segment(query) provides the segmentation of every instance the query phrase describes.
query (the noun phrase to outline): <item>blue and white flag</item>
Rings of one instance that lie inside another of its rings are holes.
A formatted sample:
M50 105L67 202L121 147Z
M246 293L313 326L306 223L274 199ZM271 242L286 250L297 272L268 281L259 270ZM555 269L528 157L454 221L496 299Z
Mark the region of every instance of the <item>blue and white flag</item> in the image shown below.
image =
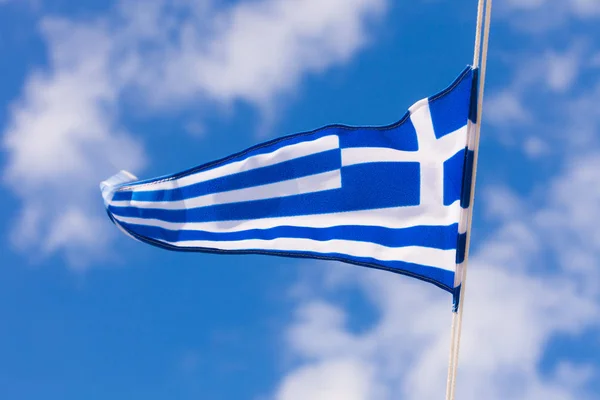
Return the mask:
M477 70L468 66L447 90L415 103L398 123L382 127L354 127L334 125L269 141L228 157L177 174L136 182L133 175L123 172L100 184L110 219L127 234L141 241L172 250L235 253L252 253L334 260L401 273L427 281L456 294L460 285L460 268L464 255L467 215L473 154L469 144L475 114Z

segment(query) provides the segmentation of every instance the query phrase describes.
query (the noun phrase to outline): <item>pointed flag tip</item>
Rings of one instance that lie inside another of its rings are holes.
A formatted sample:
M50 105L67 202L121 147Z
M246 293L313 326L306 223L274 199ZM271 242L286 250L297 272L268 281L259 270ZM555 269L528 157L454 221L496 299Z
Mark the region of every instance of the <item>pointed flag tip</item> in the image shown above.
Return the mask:
M108 203L117 186L118 186L138 180L138 178L129 172L122 169L121 171L104 181L100 183L100 187L104 201Z

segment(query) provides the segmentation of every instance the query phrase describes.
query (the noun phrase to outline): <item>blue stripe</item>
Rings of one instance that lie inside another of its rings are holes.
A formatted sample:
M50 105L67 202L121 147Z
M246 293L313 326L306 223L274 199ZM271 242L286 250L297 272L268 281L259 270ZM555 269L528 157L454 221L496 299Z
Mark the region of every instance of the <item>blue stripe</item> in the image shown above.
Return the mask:
M453 132L467 124L469 113L471 106L471 94L473 82L473 70L469 68L450 86L449 90L442 95L437 95L429 99L429 106L433 123L435 134L438 139L448 134Z
M118 222L123 226L139 235L173 243L183 241L208 241L223 242L247 240L251 239L270 240L278 238L302 238L320 241L337 240L345 240L375 243L389 247L395 247L418 246L446 250L455 249L457 244L456 240L458 224L454 224L447 226L420 226L398 229L374 226L348 225L323 228L280 226L268 229L256 229L234 232L209 232L197 230L170 230L164 228Z
M456 256L456 264L459 264L463 262L465 258L466 246L466 242L467 234L463 233L458 235L456 247L457 251Z
M453 295L453 305L452 312L456 313L457 312L460 305L460 295L462 287L462 283L460 285L450 291Z
M347 263L361 265L373 268L382 269L406 275L432 283L441 288L451 292L453 291L454 279L455 273L444 269L400 261L382 261L366 257L354 257L338 253L328 253L325 255L317 253L305 252L286 252L284 255L288 256L296 254L296 256L302 257L319 258L329 258ZM273 254L278 252L265 251L263 254Z
M469 111L469 118L473 123L477 123L478 103L478 99L479 69L474 67L473 74L471 92L470 99L471 105Z
M374 130L373 128L365 128L348 131L338 131L341 148L366 147L380 147L408 151L418 151L418 143L416 130L407 113L404 121L397 126L387 129Z
M463 184L461 194L461 208L468 208L470 205L471 190L472 182L472 177L474 161L474 151L468 149L465 159L465 165L463 169Z
M311 215L404 206L417 206L420 200L420 172L418 163L383 163L358 164L342 168L342 189L337 189L278 198L242 202L179 210L169 210L129 207L109 206L109 211L120 216L153 219L179 223L188 222L205 222L235 220L242 220L303 215Z
M463 183L462 173L465 162L465 154L466 148L459 151L453 156L451 158L444 162L444 178L443 182L444 196L444 205L447 206L452 204L461 198Z
M131 200L146 201L176 201L205 195L274 183L303 177L334 170L341 168L341 149L335 149L294 159L273 165L233 174L174 189L147 191L123 191L115 193L113 201Z

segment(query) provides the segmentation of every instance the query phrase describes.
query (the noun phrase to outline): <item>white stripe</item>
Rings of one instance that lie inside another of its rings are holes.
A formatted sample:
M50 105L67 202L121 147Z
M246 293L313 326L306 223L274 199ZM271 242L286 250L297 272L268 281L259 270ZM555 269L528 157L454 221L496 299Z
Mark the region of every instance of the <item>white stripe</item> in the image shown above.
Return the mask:
M463 274L463 270L465 266L464 260L462 263L458 264L456 264L455 268L454 287L454 288L458 287L461 283L461 279Z
M461 210L460 201L458 200L451 205L439 207L424 212L423 208L417 206L413 207L398 207L327 214L242 220L232 221L194 222L181 223L164 221L160 220L118 216L113 214L115 219L124 223L152 226L172 230L193 230L222 233L229 232L236 232L253 229L268 229L280 226L321 228L344 225L353 225L376 226L399 229L417 226L445 226L458 223Z
M393 248L371 243L346 240L336 240L320 241L302 238L279 238L271 240L252 239L246 240L225 242L207 241L190 241L172 242L160 241L181 247L199 247L223 250L266 250L289 251L308 251L323 254L334 253L345 254L356 257L367 257L382 261L401 261L439 268L450 271L455 271L455 256L456 250L445 250L416 246Z
M346 166L358 164L380 162L416 162L420 161L420 157L417 151L405 151L388 148L369 147L348 148L342 149L342 166Z
M188 186L197 183L233 174L273 165L294 159L322 152L339 148L339 139L337 135L330 135L324 137L283 147L276 150L270 153L252 156L240 161L233 162L217 167L173 180L168 180L137 185L123 188L123 190L132 190L135 192L161 190L166 190Z
M468 141L468 149L472 151L474 151L475 147L475 141L474 137L475 135L473 132L477 129L477 125L475 124L470 120L468 122L468 132L470 132L468 135L469 140Z
M312 193L321 191L341 188L341 175L340 170L335 170L324 173L253 187L235 190L216 193L178 201L164 201L160 202L152 201L140 201L136 200L130 201L116 201L111 203L112 206L125 207L129 206L147 209L160 209L169 210L188 209L207 206L284 197L301 194Z
M467 219L462 217L459 217L459 221L458 234L462 234L466 233L467 229ZM467 213L469 212L469 208L465 208L467 209L462 209L462 212Z

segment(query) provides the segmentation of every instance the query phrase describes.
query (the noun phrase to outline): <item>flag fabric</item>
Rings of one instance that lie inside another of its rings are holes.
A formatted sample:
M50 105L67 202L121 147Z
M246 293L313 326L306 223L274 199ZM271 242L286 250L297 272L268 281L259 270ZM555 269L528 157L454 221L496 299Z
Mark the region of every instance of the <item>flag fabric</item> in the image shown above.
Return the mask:
M127 234L140 241L171 250L234 253L252 253L334 260L401 273L430 282L456 295L460 284L460 267L463 260L473 152L469 147L470 133L475 122L477 70L468 66L449 87L438 94L415 103L398 123L381 127L355 127L334 125L269 141L228 157L173 175L140 181L130 174L122 172L102 183L101 187L108 214L112 221Z

